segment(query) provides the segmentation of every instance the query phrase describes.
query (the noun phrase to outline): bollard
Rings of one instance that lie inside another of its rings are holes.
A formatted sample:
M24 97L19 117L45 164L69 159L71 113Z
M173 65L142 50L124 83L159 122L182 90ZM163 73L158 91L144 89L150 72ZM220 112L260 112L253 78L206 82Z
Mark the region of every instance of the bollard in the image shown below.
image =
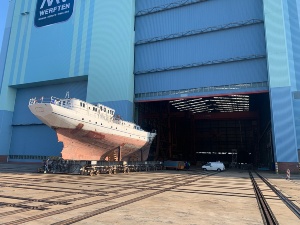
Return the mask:
M278 173L278 163L276 161L275 165L275 169L277 175Z
M287 169L286 174L286 179L289 180L290 180L290 171L291 170Z

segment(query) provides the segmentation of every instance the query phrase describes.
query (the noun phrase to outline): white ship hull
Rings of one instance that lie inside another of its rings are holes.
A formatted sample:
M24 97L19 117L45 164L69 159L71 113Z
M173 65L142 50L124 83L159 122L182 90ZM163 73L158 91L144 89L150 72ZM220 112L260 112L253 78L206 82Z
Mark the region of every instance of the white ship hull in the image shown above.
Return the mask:
M48 126L54 129L57 133L58 141L63 142L62 158L68 160L84 160L133 161L142 161L147 160L151 143L156 133L150 133L137 128L132 123L116 119L104 113L100 114L94 106L95 110L91 110L90 104L83 110L75 105L79 99L70 99L67 105L63 105L61 100L55 104L31 101L29 108L33 114Z

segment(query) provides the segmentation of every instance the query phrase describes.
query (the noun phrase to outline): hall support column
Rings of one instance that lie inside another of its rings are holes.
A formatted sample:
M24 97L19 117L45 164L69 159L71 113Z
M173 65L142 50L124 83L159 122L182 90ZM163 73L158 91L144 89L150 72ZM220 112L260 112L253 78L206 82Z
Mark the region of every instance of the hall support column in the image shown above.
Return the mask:
M290 1L280 0L276 1L270 0L263 0L264 7L266 46L267 52L269 83L269 90L271 114L272 134L274 150L274 161L278 163L278 168L279 172L285 172L288 168L292 172L298 172L297 139L297 134L294 111L295 113L293 93L298 91L298 89L296 74L300 72L299 68L297 72L295 51L299 51L294 48L295 41L292 38L292 33L299 28L299 20L297 18L293 18L293 22L291 22L289 7L299 11L294 1ZM294 19L298 20L298 28L293 29Z
M170 105L169 103L167 107L168 107L167 111L168 109L168 114L167 118L168 122L168 154L169 158L172 158L172 149L173 145L172 140L171 125L170 110Z

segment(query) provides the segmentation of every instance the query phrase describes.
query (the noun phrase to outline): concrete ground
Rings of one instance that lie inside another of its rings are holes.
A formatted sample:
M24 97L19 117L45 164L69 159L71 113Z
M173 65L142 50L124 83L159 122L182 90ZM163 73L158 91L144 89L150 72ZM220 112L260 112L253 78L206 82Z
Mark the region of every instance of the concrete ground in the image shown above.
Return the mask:
M219 173L202 171L196 167L188 171L165 170L145 172L134 172L127 174L101 174L96 176L57 174L49 174L37 173L38 164L10 164L0 164L0 218L1 224L80 224L126 225L145 224L149 225L166 224L187 225L210 224L222 224L226 225L243 224L263 224L248 172L244 170L229 170ZM284 174L276 174L272 172L260 172L265 177L292 200L300 206L300 175L292 175L291 180L286 180ZM300 220L288 212L275 197L268 193L267 197L270 201L274 201L274 213L279 219L280 224L295 225L300 224Z

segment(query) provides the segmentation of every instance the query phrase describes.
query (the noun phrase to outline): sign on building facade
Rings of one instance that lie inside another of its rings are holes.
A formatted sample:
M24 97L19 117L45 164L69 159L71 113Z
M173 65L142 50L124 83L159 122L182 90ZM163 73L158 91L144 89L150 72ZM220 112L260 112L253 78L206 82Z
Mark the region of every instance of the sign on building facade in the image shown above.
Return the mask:
M34 23L36 27L41 27L49 25L66 21L72 16L74 5L74 0L37 0Z

